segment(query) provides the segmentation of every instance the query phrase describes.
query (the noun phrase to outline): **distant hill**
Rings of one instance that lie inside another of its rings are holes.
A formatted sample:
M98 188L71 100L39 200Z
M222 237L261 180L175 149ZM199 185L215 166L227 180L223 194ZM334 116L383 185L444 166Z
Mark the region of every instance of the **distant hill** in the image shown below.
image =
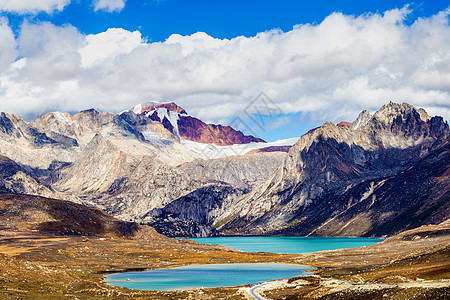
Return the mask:
M140 230L140 226L133 222L126 222L118 220L112 217L99 209L67 201L34 196L17 194L4 193L0 193L0 225L3 230L7 230L13 232L38 232L41 234L59 235L108 236L133 236Z

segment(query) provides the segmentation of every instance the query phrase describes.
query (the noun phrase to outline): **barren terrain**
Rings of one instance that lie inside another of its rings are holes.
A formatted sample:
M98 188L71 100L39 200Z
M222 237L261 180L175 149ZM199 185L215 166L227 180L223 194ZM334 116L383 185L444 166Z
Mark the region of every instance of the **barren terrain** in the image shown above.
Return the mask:
M241 287L201 289L173 292L142 291L108 286L104 279L104 274L123 271L165 268L190 264L272 262L296 263L316 267L315 276L298 278L269 285L259 292L269 299L378 299L382 297L389 299L447 299L450 294L450 264L449 260L450 238L450 226L445 224L423 227L403 233L373 246L346 250L326 251L302 255L285 255L266 253L245 253L223 247L198 244L192 241L172 239L162 236L147 226L139 226L132 232L123 228L133 228L132 223L118 227L115 219L94 208L88 208L74 220L71 214L60 214L46 215L45 207L56 212L54 205L70 209L67 205L72 205L81 211L81 205L44 198L5 194L0 197L1 212L0 217L0 298L5 299L73 299L114 298L159 299L245 299L249 296ZM90 222L102 222L104 231L96 232ZM34 216L25 220L23 215L30 215Z

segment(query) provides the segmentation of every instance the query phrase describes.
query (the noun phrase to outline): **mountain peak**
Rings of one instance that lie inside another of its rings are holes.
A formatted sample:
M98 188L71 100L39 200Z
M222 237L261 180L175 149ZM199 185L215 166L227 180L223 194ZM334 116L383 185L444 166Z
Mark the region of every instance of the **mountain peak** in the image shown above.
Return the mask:
M363 110L358 116L356 120L351 124L350 128L355 130L359 128L364 127L369 122L372 117L372 116L367 110Z
M171 102L162 103L155 101L148 101L150 102L145 102L134 107L130 110L137 114L143 114L156 110L160 108L164 108L168 110L168 111L172 111L177 113L180 114L187 114L187 112L181 107L176 104L177 103Z
M375 124L382 128L389 128L395 120L399 121L400 120L415 119L419 122L421 121L426 122L430 120L431 118L425 110L421 108L416 108L410 104L406 103L399 104L391 101L387 104L382 106L373 116L366 110L363 110L358 116L355 121L351 124L350 128L354 130L358 129L367 125L370 123Z
M416 113L420 116L417 109L413 106L407 103L401 103L403 104L395 103L391 101L389 104L384 105L374 114L373 118L381 121L388 122L392 120L398 116L402 116L403 119L407 118L410 115Z
M241 131L233 129L229 126L225 126L212 124L207 124L201 120L192 116L188 115L184 109L173 102L161 103L152 101L140 104L134 107L130 110L136 114L148 117L150 120L161 123L169 132L180 138L196 142L208 144L214 144L222 146L237 144L247 144L253 142L266 142L261 139L244 135Z

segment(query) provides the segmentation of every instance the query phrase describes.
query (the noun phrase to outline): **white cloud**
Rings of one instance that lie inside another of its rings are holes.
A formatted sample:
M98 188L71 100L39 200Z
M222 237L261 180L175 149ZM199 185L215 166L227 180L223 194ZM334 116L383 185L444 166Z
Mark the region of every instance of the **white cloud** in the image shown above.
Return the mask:
M408 12L404 9L388 11L384 14L365 15L357 17L334 13L317 25L299 25L287 33L276 30L260 33L253 37L238 37L231 39L216 39L204 33L197 33L190 36L173 35L165 42L147 43L138 32L130 32L123 29L111 29L100 34L84 36L71 26L59 27L46 23L35 25L25 24L17 41L9 39L2 47L11 50L18 44L19 56L26 58L0 71L0 111L26 114L54 110L73 111L94 107L98 109L118 112L145 100L175 101L192 113L208 121L216 122L238 115L253 98L263 91L286 113L303 111L314 114L320 123L326 120L338 121L345 119L351 121L361 109L375 110L389 101L407 102L450 118L450 30L447 11L431 17L418 19L413 25L406 25L403 21ZM0 61L6 66L14 55L14 51L4 57L0 49ZM0 32L8 32L8 25L2 21Z
M6 18L0 18L0 41L2 41L0 44L0 71L5 70L3 69L8 68L11 63L15 60L17 54L16 49L16 44L14 34L9 26Z
M56 11L62 11L72 0L0 0L0 11L13 12L21 14L29 13L33 13L35 14L42 11L49 13Z
M79 52L82 57L82 63L83 67L91 67L96 64L98 64L108 58L114 58L122 54L128 54L142 43L141 33L138 31L130 32L120 28L110 28L105 32L98 34L85 36L84 47L79 50Z
M94 11L100 11L98 10L109 12L120 12L125 6L125 4L126 0L94 0Z
M21 69L21 76L38 85L48 82L53 83L61 80L72 79L79 76L81 57L78 52L78 50L82 44L83 38L76 28L69 25L58 27L48 23L44 23L37 25L25 23L22 27L18 41L19 47L19 56L27 58L27 62L24 68Z

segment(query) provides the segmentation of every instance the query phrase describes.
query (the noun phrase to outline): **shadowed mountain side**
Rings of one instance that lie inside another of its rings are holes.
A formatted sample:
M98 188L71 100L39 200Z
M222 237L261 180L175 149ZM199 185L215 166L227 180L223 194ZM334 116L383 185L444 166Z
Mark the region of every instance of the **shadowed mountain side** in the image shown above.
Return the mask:
M8 228L12 231L28 231L36 230L42 234L56 235L115 236L134 236L139 229L139 225L132 222L125 222L115 219L99 209L67 201L33 196L2 193L0 195L0 226L4 229Z
M450 214L450 145L446 145L430 154L406 170L393 176L366 181L351 188L341 195L326 195L315 201L315 206L298 210L293 218L292 225L282 230L273 232L277 234L308 234L324 236L378 236L391 235L406 229L411 229L422 225L437 224L447 219Z

